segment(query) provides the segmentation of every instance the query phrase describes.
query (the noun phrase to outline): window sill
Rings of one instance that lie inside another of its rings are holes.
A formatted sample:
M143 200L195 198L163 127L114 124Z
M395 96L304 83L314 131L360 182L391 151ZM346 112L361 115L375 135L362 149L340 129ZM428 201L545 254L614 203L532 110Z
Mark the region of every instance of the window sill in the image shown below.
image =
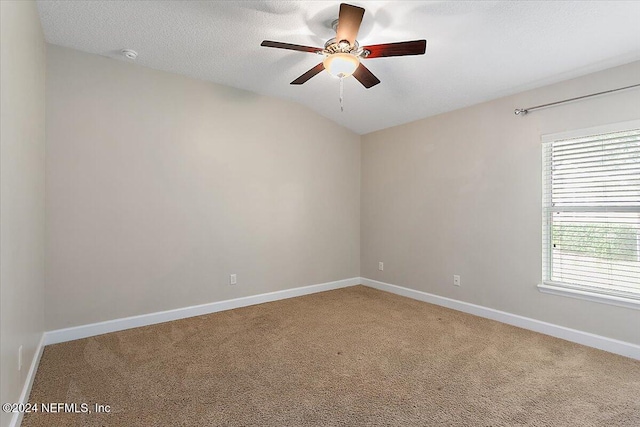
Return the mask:
M545 282L537 285L540 292L555 295L563 296L585 300L612 305L640 310L640 299L626 297L588 291L570 288L556 284L553 282Z

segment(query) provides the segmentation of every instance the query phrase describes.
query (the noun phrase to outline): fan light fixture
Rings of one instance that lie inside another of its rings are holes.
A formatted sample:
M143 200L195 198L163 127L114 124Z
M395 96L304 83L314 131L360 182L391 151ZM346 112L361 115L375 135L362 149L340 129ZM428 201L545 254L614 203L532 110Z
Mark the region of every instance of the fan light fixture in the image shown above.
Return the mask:
M356 70L360 64L360 58L350 53L335 53L327 56L323 62L324 68L333 76L341 78L351 76Z
M336 34L334 38L328 39L323 48L266 40L262 41L261 46L309 53L324 56L323 62L319 63L291 82L292 85L301 85L325 70L331 75L340 78L341 84L345 77L352 76L367 89L380 83L380 80L360 61L365 59L413 55L423 55L426 50L426 39L371 45L361 47L357 39L358 33L366 9L344 3L340 5L338 19L334 20L331 25Z

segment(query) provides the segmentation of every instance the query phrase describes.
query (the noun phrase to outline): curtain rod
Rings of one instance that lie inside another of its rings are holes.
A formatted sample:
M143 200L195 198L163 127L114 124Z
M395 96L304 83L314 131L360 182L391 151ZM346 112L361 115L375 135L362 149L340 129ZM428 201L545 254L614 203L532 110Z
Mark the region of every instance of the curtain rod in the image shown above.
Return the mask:
M577 97L560 101L549 103L527 108L523 109L515 109L514 112L515 115L526 115L528 112L546 107L552 106L569 102L582 99L591 97L610 93L624 90L640 86L640 84L635 84L633 85L624 87L610 90L587 95Z

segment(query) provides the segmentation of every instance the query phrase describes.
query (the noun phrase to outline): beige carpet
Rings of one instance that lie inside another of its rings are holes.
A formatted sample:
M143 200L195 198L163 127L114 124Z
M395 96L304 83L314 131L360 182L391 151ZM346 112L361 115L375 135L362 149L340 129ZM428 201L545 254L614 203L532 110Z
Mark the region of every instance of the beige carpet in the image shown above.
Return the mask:
M468 426L640 426L640 362L495 322L364 287L359 286L94 337L46 347L40 364L29 402L107 403L113 409L111 414L27 414L22 426Z

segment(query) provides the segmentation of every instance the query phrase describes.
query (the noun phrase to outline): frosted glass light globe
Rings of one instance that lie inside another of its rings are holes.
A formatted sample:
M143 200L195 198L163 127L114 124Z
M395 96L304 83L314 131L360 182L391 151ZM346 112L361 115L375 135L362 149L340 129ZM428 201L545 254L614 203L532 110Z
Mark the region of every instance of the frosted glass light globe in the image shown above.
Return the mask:
M352 75L358 67L360 62L359 57L348 53L335 53L326 57L323 62L324 68L333 76L342 78Z

